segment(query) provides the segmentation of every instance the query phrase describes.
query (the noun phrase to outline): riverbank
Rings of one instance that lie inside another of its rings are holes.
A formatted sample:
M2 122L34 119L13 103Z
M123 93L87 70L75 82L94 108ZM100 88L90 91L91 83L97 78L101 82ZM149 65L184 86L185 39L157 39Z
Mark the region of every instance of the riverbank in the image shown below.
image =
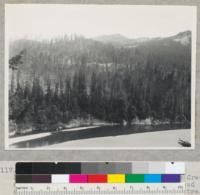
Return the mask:
M43 124L33 124L35 125L29 124L23 124L19 125L24 127L20 130L16 130L9 134L9 138L14 140L14 138L19 138L23 136L34 137L32 138L37 137L40 135L43 137L43 135L45 135L60 131L64 131L78 128L83 129L92 127L103 126L111 126L118 125L120 124L108 122L96 119L92 119L92 120L89 118L85 119L80 118L76 119L73 119L67 123L66 124L62 123L58 123L53 125ZM12 126L15 126L15 129L17 129L17 125L16 124Z

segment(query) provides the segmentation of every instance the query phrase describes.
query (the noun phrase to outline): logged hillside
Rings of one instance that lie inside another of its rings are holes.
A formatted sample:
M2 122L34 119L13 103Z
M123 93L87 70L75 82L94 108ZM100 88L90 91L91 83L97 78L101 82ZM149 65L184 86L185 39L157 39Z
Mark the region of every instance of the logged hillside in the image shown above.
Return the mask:
M181 120L185 120L190 121L191 109L191 32L187 32L168 38L153 39L130 44L114 44L98 40L86 39L83 37L66 37L49 41L18 40L10 44L10 91L9 95L10 101L10 110L9 117L18 124L23 123L32 123L51 124L61 122L66 123L71 120L79 117L84 118L93 117L102 120L111 122L122 123L125 119L129 124L134 118L145 119L150 117L156 120L168 120L172 121Z

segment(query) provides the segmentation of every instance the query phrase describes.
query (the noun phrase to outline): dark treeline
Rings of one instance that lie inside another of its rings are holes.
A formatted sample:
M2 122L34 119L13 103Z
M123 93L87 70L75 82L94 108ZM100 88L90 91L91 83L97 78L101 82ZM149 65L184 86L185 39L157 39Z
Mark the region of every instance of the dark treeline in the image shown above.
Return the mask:
M73 119L80 118L94 118L109 122L121 123L126 120L130 125L132 120L136 118L141 119L151 118L155 120L166 120L175 121L179 119L190 121L191 109L191 48L190 44L184 45L169 38L145 42L133 47L115 46L98 42L80 37L66 38L56 40L39 42L33 41L22 40L14 42L10 47L10 72L9 113L10 119L18 124L49 124L66 123Z

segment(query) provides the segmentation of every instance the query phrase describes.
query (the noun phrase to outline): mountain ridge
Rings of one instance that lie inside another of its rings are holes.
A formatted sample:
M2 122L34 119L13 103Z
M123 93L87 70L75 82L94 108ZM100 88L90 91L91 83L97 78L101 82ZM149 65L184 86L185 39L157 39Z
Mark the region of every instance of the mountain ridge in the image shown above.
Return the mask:
M129 38L123 35L119 34L114 34L98 36L90 39L104 43L108 43L116 45L136 45L140 43L147 42L145 41L158 40L162 40L172 38L174 41L179 42L184 45L188 45L191 40L191 31L187 30L187 31L180 32L172 36L164 37L155 37L151 38L147 37L131 38Z

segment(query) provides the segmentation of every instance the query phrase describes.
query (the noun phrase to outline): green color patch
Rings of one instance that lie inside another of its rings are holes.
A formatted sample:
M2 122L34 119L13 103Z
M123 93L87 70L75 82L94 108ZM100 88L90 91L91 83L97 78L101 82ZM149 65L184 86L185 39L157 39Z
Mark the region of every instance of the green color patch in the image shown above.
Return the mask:
M144 174L126 174L125 177L125 182L128 183L144 183Z

